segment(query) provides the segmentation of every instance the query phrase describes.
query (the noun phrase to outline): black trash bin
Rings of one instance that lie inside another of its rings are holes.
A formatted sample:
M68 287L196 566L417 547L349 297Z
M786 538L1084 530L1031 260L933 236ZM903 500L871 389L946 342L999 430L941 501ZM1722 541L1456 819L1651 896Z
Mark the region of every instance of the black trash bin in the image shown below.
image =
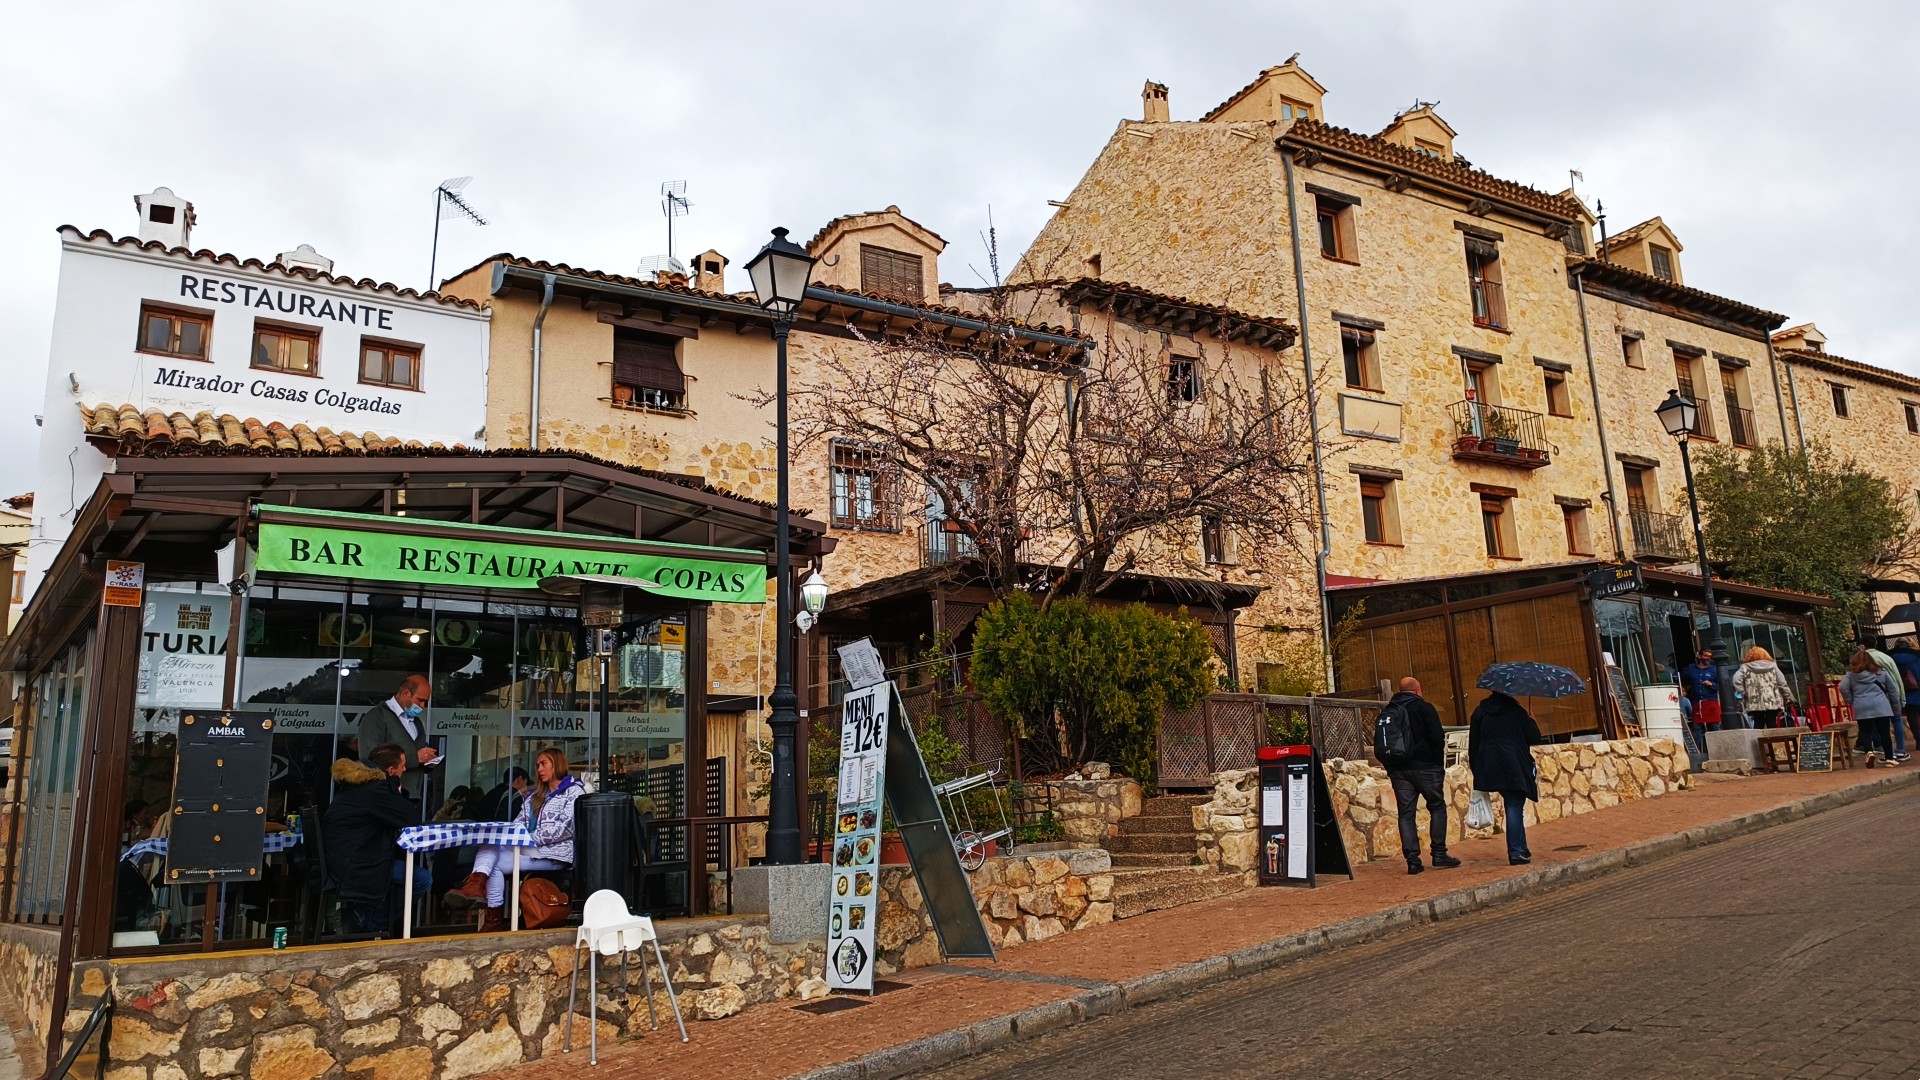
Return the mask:
M572 896L582 901L600 889L611 889L627 899L631 909L633 896L634 806L628 795L616 792L584 794L575 803L574 865L572 872Z

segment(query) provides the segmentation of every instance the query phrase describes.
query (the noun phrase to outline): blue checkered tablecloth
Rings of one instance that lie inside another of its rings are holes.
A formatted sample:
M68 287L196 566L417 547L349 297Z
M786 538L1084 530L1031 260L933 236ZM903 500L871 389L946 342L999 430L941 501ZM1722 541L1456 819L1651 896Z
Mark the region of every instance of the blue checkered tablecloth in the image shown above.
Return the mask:
M147 855L166 856L169 846L168 839L163 837L144 840L130 846L122 856L122 861L132 861ZM293 832L274 832L264 835L263 851L268 854L283 852L301 843L301 835Z
M399 833L398 844L402 849L416 853L467 846L490 845L529 847L536 843L532 834L520 821L506 822L446 822L406 828Z

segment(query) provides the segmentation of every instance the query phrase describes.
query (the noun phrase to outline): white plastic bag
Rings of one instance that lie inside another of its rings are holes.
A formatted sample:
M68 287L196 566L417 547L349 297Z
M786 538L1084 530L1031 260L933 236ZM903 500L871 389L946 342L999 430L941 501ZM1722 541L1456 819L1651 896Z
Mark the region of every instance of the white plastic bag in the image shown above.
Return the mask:
M1491 803L1486 793L1476 790L1471 793L1470 803L1465 819L1465 826L1469 829L1485 829L1493 827L1494 819Z

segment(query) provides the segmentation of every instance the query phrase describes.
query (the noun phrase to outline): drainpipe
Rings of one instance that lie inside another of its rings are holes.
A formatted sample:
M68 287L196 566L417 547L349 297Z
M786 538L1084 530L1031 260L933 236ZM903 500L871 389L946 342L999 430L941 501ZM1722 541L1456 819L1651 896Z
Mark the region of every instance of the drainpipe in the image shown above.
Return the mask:
M1606 490L1605 497L1609 513L1609 521L1615 543L1616 559L1624 563L1626 557L1618 513L1616 493L1611 465L1612 459L1603 418L1597 376L1597 369L1593 353L1584 290L1584 277L1577 266L1573 272L1577 295L1585 355L1593 397L1594 416L1602 458L1601 462Z
M1311 423L1312 455L1320 525L1320 544L1316 556L1317 585L1323 640L1326 644L1324 675L1329 692L1335 687L1333 665L1330 614L1326 596L1328 563L1331 543L1324 475L1324 465L1318 431L1318 412L1316 384L1310 345L1309 320L1305 290L1302 248L1292 158L1276 140L1276 149L1280 150L1286 185L1293 265L1298 309L1300 343Z
M1803 454L1806 449L1806 441L1793 369L1790 364L1784 366L1788 396L1792 398L1795 404L1794 415L1794 425L1798 446ZM1773 346L1769 335L1767 345L1770 366L1777 363ZM1784 442L1787 434L1783 412L1782 417L1782 437Z
M1782 443L1786 444L1787 434L1787 426L1781 389L1780 370L1771 340L1771 334L1769 331L1765 337L1770 374L1773 383L1781 431ZM1796 418L1798 414L1797 402L1796 401Z
M542 299L532 326L532 336L529 449L538 450L540 446L540 430L539 426L541 369L542 365L542 330L544 319L553 302L556 275L548 273L542 275L543 284Z

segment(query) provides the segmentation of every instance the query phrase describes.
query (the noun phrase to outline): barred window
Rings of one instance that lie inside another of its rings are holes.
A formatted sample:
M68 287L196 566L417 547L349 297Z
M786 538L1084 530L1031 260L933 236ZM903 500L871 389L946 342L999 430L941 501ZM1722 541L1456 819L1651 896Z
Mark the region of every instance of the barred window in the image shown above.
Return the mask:
M832 462L832 525L843 528L897 531L901 528L901 487L899 463L889 448L873 443L834 439L831 446Z

